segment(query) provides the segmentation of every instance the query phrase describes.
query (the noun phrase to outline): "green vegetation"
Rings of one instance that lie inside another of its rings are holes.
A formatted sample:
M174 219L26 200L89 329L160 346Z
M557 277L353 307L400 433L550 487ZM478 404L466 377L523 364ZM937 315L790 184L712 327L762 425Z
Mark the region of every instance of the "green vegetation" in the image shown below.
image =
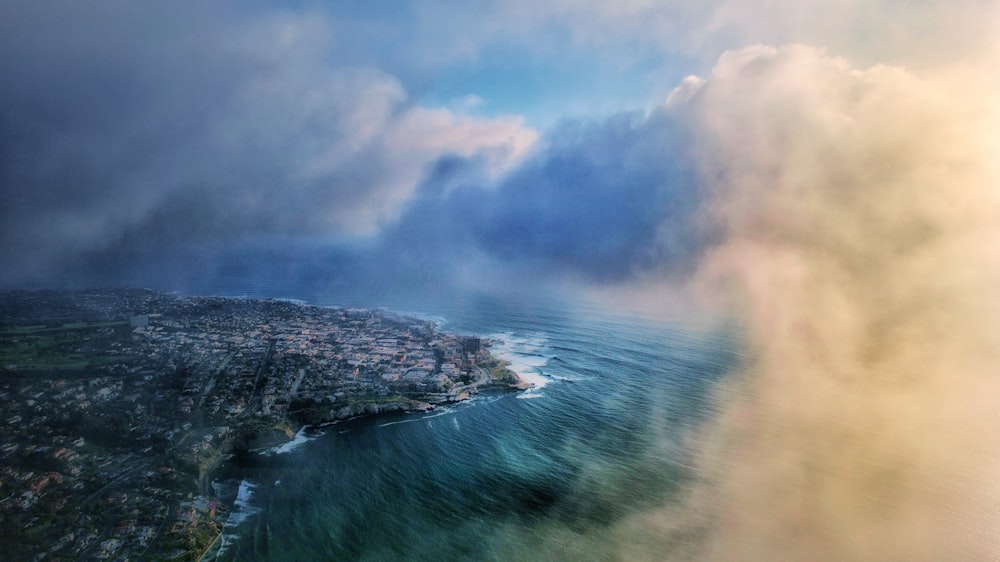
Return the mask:
M491 356L488 360L481 362L480 366L486 368L494 382L508 384L515 384L519 382L518 376L507 367L511 364Z
M348 396L344 398L342 402L338 402L337 404L353 405L358 404L414 404L418 402L400 395L381 396L371 395L357 395L355 396Z
M106 350L109 343L129 337L128 322L77 322L56 326L35 324L0 328L0 367L7 370L40 372L45 371L75 371L127 362L129 357L121 354L95 353L98 349Z
M347 419L358 416L388 412L411 411L423 410L429 407L426 403L399 395L390 395L386 396L365 394L361 395L347 396L332 403L318 403L311 401L298 401L293 403L289 413L296 422L303 425L312 425Z

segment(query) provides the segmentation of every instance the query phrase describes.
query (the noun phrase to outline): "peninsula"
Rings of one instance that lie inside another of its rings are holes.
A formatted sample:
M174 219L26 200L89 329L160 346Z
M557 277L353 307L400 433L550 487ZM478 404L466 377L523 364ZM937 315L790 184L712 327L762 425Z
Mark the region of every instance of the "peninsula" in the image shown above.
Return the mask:
M490 352L489 340L438 332L432 323L383 311L319 307L283 300L177 296L145 290L0 292L0 450L0 549L13 559L197 559L219 533L227 510L210 496L210 471L231 456L282 444L303 427L384 412L425 411L440 403L462 400L484 388L518 389L526 386Z

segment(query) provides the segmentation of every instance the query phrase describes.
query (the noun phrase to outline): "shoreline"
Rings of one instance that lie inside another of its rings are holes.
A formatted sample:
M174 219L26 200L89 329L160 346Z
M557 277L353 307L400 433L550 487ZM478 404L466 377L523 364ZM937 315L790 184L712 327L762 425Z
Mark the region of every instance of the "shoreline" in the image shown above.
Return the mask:
M284 454L278 450L303 437L303 443L313 439L304 438L303 433L354 421L382 416L389 414L421 414L431 412L440 404L455 404L470 400L473 394L479 394L478 387L474 393L462 392L456 399L433 402L419 402L426 407L417 409L392 409L373 412L362 412L346 418L340 418L313 424L302 424L289 435L285 432L286 440L279 443L274 442L248 449L247 452L258 455L267 454ZM524 379L518 373L508 370L518 382L506 383L491 381L478 386L484 386L486 391L494 390L500 392L522 392L534 388L534 384ZM211 485L220 468L235 456L235 451L231 444L228 452L223 452L218 460L204 472L204 481L199 477L198 488L208 498L205 487ZM194 558L199 562L215 560L219 553L211 553L219 544L226 527L224 521L219 527L215 537L198 555ZM228 513L232 513L237 507L238 496L229 502ZM295 427L292 421L285 419L288 429Z
M304 433L349 422L391 414L416 414L432 412L440 404L455 404L470 400L473 394L478 394L481 388L487 391L494 390L500 392L523 392L535 387L535 384L526 380L519 374L508 368L509 362L499 367L508 373L506 377L513 377L516 382L501 382L491 379L476 385L472 392L462 391L453 398L436 401L420 401L413 399L405 399L412 402L388 401L382 404L375 401L364 404L368 406L375 405L375 411L363 410L347 417L337 417L313 423L298 423L294 420L286 418L281 424L275 426L271 437L276 437L280 432L286 439L280 442L274 441L245 449L249 453L260 455L267 454L284 454L278 450L304 437ZM230 443L226 451L220 451L220 458L213 463L197 481L198 489L207 496L206 489L214 480L220 468L237 454L234 444ZM196 558L200 562L216 558L206 558L219 542L225 530L225 521L214 538ZM236 497L228 506L229 514L236 508ZM404 405L400 407L386 409L379 407L386 405ZM327 405L328 410L332 410L334 405ZM279 429L279 425L284 425L284 432ZM306 437L303 442L311 440Z
M489 337L439 332L427 316L380 310L311 305L302 300L192 296L138 289L91 289L6 293L7 381L9 442L1 452L9 469L4 484L12 484L2 503L8 507L22 493L13 521L40 539L29 544L4 534L16 557L81 555L105 543L108 557L159 551L193 559L212 542L230 497L229 490L213 489L213 480L238 474L245 455L293 448L311 429L385 413L420 413L473 398L478 392L517 392L531 388L530 382L508 368L512 363ZM86 505L104 491L109 509L95 508L79 527L87 533L69 542L69 521L54 515L56 505ZM42 474L33 469L37 454L51 452L60 472ZM119 531L120 521L135 521Z

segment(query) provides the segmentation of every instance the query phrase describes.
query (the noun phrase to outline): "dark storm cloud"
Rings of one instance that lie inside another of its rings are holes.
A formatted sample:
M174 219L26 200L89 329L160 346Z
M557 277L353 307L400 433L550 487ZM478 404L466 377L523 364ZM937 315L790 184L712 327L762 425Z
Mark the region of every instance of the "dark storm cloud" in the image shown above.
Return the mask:
M542 146L515 171L497 180L491 179L488 157L443 156L426 168L424 179L399 216L374 236L339 242L303 235L253 235L229 244L209 240L201 244L151 249L143 242L106 251L77 267L92 279L131 278L133 284L179 288L246 285L251 282L307 294L343 289L367 291L379 298L406 293L422 295L459 286L477 290L509 290L513 286L570 278L589 283L615 283L646 274L682 273L690 270L697 251L708 243L711 235L697 221L701 199L683 129L665 109L648 114L624 113L599 121L569 121L553 130L538 144ZM179 212L159 211L158 216L176 216Z
M82 262L114 268L159 251L265 236L351 236L376 230L409 195L426 163L454 149L468 156L481 149L500 151L493 164L531 140L515 120L460 119L445 111L433 111L411 105L399 81L373 67L341 65L331 39L336 28L322 13L263 10L258 6L208 2L173 3L166 7L112 1L93 4L53 2L8 2L0 19L0 68L6 85L0 89L0 258L3 284L51 281L53 275L72 274Z
M303 236L250 238L238 244L184 249L173 253L133 254L130 267L145 275L135 282L150 285L164 282L175 288L261 285L281 288L292 294L306 295L366 292L377 302L403 295L446 298L456 288L478 291L538 291L568 278L587 283L615 283L648 274L682 274L693 269L694 254L711 240L698 221L701 193L690 169L685 132L665 109L648 114L628 113L597 121L570 121L551 131L539 142L540 148L515 171L497 181L491 180L488 157L443 156L426 169L424 179L398 218L374 236L339 244Z
M587 282L607 283L625 280L644 273L684 270L709 236L696 223L700 198L683 129L665 109L649 113L622 113L600 121L568 121L550 131L539 143L544 147L496 185L488 186L473 159L444 158L430 169L420 191L406 213L382 238L383 261L399 268L402 263L426 276L430 268L446 275L467 274L468 267L488 268L490 276L501 270L530 273L532 277L570 277Z
M0 147L0 181L7 203L2 210L3 261L24 267L47 265L45 258L60 259L75 253L127 242L126 238L143 236L159 241L183 238L213 225L196 214L172 220L146 220L171 207L205 210L230 195L234 185L249 181L252 192L268 181L267 163L241 157L249 147L225 138L225 112L232 110L232 100L254 75L254 57L240 46L205 22L218 20L212 10L162 10L132 7L129 3L107 2L95 6L59 3L35 3L10 5L0 25L0 59L8 85L0 91L3 143ZM232 213L241 212L238 200ZM247 22L231 21L235 27Z
M453 273L478 258L507 269L539 276L570 276L584 281L603 283L621 281L649 271L677 271L691 265L690 261L709 236L700 229L696 220L700 199L683 129L665 109L646 114L636 112L618 114L603 120L568 120L545 134L532 158L494 185L489 184L475 159L443 158L430 170L410 208L384 236L381 250L401 254L390 261L396 264L413 262L415 267Z
M0 249L0 283L7 285L94 283L184 287L188 280L261 276L277 263L288 281L344 276L387 287L431 285L465 276L476 282L484 271L572 277L586 281L614 282L639 273L684 265L698 237L690 221L698 203L680 129L665 110L620 114L602 121L567 121L551 130L513 173L510 166L536 138L515 119L473 118L413 104L399 80L371 66L347 65L358 56L343 54L342 24L321 13L202 2L161 7L111 1L90 5L55 2L10 2L0 20L0 69L6 81L0 92Z
M550 145L542 157L532 161L486 196L485 215L474 226L479 243L497 257L521 262L532 267L555 268L575 272L592 281L618 281L651 268L683 266L698 238L692 221L699 199L683 139L683 132L665 111L657 111L648 116L636 113L619 114L601 122L568 122L548 134Z

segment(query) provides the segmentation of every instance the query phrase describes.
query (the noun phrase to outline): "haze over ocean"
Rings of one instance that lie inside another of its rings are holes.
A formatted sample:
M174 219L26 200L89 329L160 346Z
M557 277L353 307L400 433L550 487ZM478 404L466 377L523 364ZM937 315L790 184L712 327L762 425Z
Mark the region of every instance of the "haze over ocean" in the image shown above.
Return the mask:
M311 303L384 307L442 316L450 329L503 337L520 363L560 377L520 398L496 395L429 416L370 420L340 427L288 453L229 468L234 479L257 483L250 503L262 509L236 528L230 556L369 558L404 555L388 531L398 529L413 558L789 560L993 560L1000 554L1000 330L1000 103L1000 4L994 0L919 1L679 0L518 0L235 3L211 0L141 6L129 1L7 0L0 19L0 288L136 286L188 293L301 298Z

